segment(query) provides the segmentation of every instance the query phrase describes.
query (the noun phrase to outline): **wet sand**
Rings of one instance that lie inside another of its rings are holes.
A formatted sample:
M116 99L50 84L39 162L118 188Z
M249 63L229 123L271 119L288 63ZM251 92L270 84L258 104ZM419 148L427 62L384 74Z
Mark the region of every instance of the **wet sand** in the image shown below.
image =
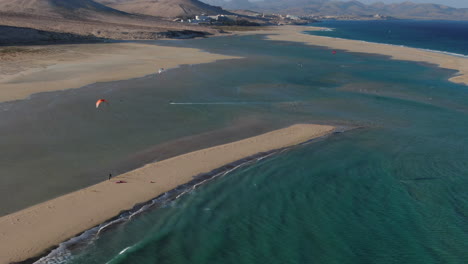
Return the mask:
M37 205L0 218L0 263L6 263L24 260L38 255L58 244L117 215L122 211L131 209L135 204L145 202L184 183L191 181L194 176L211 171L222 166L255 154L298 144L330 133L334 131L334 127L321 125L301 124L277 130L257 136L234 142L196 151L145 166L118 176L109 180ZM117 184L118 180L126 183Z
M317 27L293 26L282 26L280 27L270 27L260 31L250 32L242 32L238 34L266 34L268 39L278 41L290 41L303 43L316 46L323 46L332 49L363 53L376 54L389 56L393 59L428 63L437 65L442 68L451 69L459 72L449 80L453 82L468 85L468 58L459 57L445 54L427 51L420 49L384 44L364 42L364 41L342 39L304 34L301 32L319 30L323 28Z
M80 87L98 82L104 82L129 79L157 73L160 68L172 68L185 64L197 64L213 62L217 60L228 59L235 59L235 57L209 53L197 49L176 47L171 47L134 43L101 43L99 44L84 44L37 46L0 47L0 102L24 99L35 93L61 90Z

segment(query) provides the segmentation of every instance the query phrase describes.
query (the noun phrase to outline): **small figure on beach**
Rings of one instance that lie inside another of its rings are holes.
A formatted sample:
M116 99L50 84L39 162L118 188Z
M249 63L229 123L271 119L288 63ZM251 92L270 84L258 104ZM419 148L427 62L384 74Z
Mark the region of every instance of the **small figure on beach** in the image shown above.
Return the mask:
M109 181L111 179L112 175L110 172L108 179Z
M160 68L158 72L160 75L163 71L164 72L165 69L164 68Z

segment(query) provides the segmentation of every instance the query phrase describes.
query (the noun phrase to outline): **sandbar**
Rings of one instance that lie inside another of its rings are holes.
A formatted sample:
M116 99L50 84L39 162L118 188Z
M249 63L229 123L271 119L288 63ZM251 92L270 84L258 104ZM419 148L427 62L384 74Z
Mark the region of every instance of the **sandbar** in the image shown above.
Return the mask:
M281 41L298 42L310 45L326 47L332 49L371 54L378 54L388 56L392 59L409 61L422 62L434 64L442 68L451 69L459 72L449 79L451 82L468 85L468 58L429 51L421 49L394 45L368 42L356 40L350 40L338 38L311 35L302 33L305 31L315 31L324 29L325 28L306 26L278 26L276 27L269 27L262 30L251 32L241 32L237 34L265 34L268 40Z
M101 43L97 44L70 44L64 45L0 47L0 102L24 99L35 93L77 88L98 82L107 82L141 77L151 74L157 73L160 68L170 69L185 64L197 64L208 63L225 59L236 59L240 57L209 53L198 49L179 47L171 47L139 43Z
M37 256L54 246L118 215L122 211L131 209L134 205L148 201L182 184L189 182L196 176L202 173L207 173L222 166L256 154L299 144L331 133L336 129L332 126L308 124L298 124L245 139L188 153L158 162L149 164L111 179L66 195L45 202L0 218L0 263L8 263L22 261L29 258ZM122 184L116 184L117 181L126 181Z

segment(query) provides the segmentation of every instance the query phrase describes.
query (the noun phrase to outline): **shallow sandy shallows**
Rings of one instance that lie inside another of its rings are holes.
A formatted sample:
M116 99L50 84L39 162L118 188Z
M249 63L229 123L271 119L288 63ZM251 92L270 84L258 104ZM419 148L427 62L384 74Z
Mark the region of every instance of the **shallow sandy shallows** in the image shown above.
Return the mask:
M294 26L281 26L279 27L270 27L264 30L252 32L239 33L242 34L266 34L268 39L279 41L288 41L299 42L317 46L323 46L332 49L343 50L362 53L379 54L389 56L393 59L410 61L423 62L435 64L442 68L451 69L459 71L459 74L449 79L453 82L468 85L468 58L460 57L439 53L427 51L420 49L385 44L373 43L355 40L349 40L337 38L309 35L301 32L320 30L324 28L316 27Z
M42 253L47 249L59 243L99 224L117 215L123 210L129 210L136 204L148 201L157 196L193 179L194 176L211 171L222 166L255 154L298 144L331 133L335 128L331 126L306 124L292 126L235 142L200 150L155 163L149 164L143 167L116 177L112 179L40 204L0 218L0 263L5 263L24 260ZM123 184L115 184L120 180L128 182Z
M35 93L77 88L93 83L129 79L157 73L160 68L172 68L184 64L196 64L213 62L217 60L238 58L217 54L208 53L197 49L176 47L171 47L134 43L102 43L98 44L88 44L10 47L0 48L0 102L23 99Z

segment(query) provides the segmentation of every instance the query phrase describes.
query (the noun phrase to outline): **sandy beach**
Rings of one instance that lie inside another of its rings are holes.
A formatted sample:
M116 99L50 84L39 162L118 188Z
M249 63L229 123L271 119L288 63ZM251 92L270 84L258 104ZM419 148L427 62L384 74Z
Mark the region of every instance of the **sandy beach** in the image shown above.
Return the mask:
M35 93L77 88L93 83L122 80L140 77L157 72L159 68L173 68L183 64L192 64L207 63L224 59L237 59L237 57L209 53L190 48L170 47L132 43L101 43L99 44L87 44L36 46L8 47L0 48L0 102L24 99ZM288 26L270 27L261 30L240 32L236 34L265 34L269 40L299 42L317 46L322 46L334 49L390 56L392 59L431 63L443 68L457 70L459 73L449 80L456 83L468 84L468 59L449 55L426 51L419 49L359 41L309 35L300 32L306 31L320 30L320 27Z
M81 87L92 83L114 81L140 77L150 74L157 73L160 68L170 69L183 64L198 64L211 62L224 59L235 59L236 57L208 53L200 50L188 48L170 47L132 43L101 43L99 44L85 44L38 46L0 47L0 102L24 99L35 93L68 89Z
M152 45L132 43L102 43L100 44L87 44L65 45L9 47L0 48L0 102L24 99L35 93L77 88L93 83L122 80L140 77L157 72L159 68L173 68L183 64L190 64L207 63L224 59L234 59L238 57L207 53L197 49L174 47L167 47ZM306 31L320 30L320 27L289 26L269 27L262 30L240 32L236 34L265 34L269 40L298 42L347 51L385 55L394 59L429 63L459 72L449 80L456 83L468 84L468 59L414 48L318 36L308 35L300 32Z
M302 32L319 30L324 29L319 27L291 26L282 26L280 27L271 27L261 31L249 32L242 32L238 34L266 34L268 39L278 41L290 41L303 43L316 46L323 46L332 49L343 50L353 52L376 54L388 56L396 60L402 60L428 63L437 65L442 68L451 69L459 72L449 80L455 83L468 84L468 59L445 54L427 51L420 49L384 44L364 42L365 41L350 40L335 38L303 34Z
M141 168L123 174L112 179L31 207L0 218L0 263L20 261L37 256L64 241L117 215L122 211L130 209L136 204L145 202L157 196L191 180L196 176L257 153L294 145L331 133L335 127L319 125L296 125L239 141L192 152L147 165ZM122 80L140 77L157 72L159 68L173 68L183 64L194 64L207 63L224 59L238 59L238 57L207 53L197 49L170 47L132 43L104 43L96 44L8 47L0 48L0 102L24 99L35 93L77 88L93 83ZM468 59L412 48L350 40L308 35L300 33L309 30L318 30L318 27L290 26L282 26L247 32L242 32L237 34L264 34L268 39L278 41L291 41L326 47L333 49L389 56L393 59L430 63L440 67L459 71L458 75L453 76L450 81L457 83L468 84ZM126 181L122 184L116 184L117 181Z
M38 255L61 242L97 225L117 215L122 211L131 209L135 204L145 202L184 183L189 182L194 176L211 171L222 166L255 154L298 144L330 133L334 131L334 127L322 125L300 124L277 130L257 136L234 142L185 154L159 162L150 164L103 182L0 218L0 263L6 263L24 260ZM116 184L117 181L125 181L126 183Z

